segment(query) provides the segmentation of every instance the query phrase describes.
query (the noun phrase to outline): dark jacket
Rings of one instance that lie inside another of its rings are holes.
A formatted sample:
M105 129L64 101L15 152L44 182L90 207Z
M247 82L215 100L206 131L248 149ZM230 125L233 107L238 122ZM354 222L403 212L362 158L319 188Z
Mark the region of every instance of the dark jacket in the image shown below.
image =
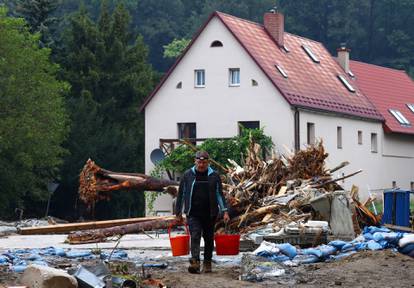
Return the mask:
M179 190L176 202L175 211L177 215L182 214L183 203L184 205L184 214L189 215L191 208L192 196L195 180L196 179L195 166L189 169L184 173L180 182ZM216 217L219 213L219 209L223 212L227 211L226 201L223 194L222 189L222 185L220 177L217 172L215 172L209 165L208 170L209 193L210 197L210 217Z

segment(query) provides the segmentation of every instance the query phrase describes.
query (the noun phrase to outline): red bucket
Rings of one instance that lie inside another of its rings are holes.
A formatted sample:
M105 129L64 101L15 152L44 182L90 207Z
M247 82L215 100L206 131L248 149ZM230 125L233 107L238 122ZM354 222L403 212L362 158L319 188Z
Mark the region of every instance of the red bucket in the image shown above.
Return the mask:
M186 233L185 235L177 235L173 237L171 236L171 232L172 224L170 224L168 232L169 232L170 246L171 244L172 254L174 256L179 256L188 255L190 250L189 239L190 241L190 236L189 232L188 225L185 225Z
M215 236L216 252L217 255L235 255L239 254L240 240L240 235L238 234L216 234Z

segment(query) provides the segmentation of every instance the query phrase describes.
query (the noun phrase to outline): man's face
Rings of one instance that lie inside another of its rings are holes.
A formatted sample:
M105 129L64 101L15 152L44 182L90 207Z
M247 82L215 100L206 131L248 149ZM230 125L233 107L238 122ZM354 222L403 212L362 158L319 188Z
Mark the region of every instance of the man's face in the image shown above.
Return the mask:
M209 160L205 158L196 158L195 161L195 163L197 171L201 172L205 172L208 168L209 162Z

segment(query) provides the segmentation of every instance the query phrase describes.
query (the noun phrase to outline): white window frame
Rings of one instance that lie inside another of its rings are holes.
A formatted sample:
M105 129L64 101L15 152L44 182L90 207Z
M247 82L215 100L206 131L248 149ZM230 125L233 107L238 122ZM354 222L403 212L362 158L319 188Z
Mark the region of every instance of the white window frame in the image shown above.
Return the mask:
M345 77L341 75L337 75L338 78L343 84L350 92L355 93L356 90L353 87L346 79Z
M229 68L229 86L234 87L240 86L240 68ZM236 78L235 76L236 74Z
M311 48L304 44L302 44L302 47L303 49L312 60L312 61L316 63L320 63L320 62L319 58L315 55L311 49Z
M409 109L414 113L414 104L406 104Z
M371 133L371 152L374 153L378 153L378 137L377 133Z
M276 64L275 66L279 72L284 78L288 78L288 75L287 74L282 67Z
M361 145L363 144L363 134L362 130L358 130L358 144Z
M407 119L399 110L395 109L389 109L389 111L397 120L401 125L405 125L407 126L412 124L407 120Z
M341 126L337 126L337 149L341 149L343 148L342 141L342 128Z
M308 145L312 145L315 144L316 139L315 136L315 124L310 122L307 122L307 143Z
M194 86L197 88L204 88L205 86L205 70L203 69L198 69L194 70Z

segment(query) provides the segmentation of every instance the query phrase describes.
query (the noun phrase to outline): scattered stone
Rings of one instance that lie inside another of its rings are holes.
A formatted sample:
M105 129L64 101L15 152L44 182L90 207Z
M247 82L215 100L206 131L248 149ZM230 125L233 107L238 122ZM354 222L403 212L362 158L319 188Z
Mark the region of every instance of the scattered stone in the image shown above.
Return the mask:
M338 280L336 280L334 284L338 286L341 286L342 284L342 282Z
M22 284L32 288L77 288L78 286L77 280L75 278L64 271L52 268L46 266L34 265L29 265L23 274L20 280Z

